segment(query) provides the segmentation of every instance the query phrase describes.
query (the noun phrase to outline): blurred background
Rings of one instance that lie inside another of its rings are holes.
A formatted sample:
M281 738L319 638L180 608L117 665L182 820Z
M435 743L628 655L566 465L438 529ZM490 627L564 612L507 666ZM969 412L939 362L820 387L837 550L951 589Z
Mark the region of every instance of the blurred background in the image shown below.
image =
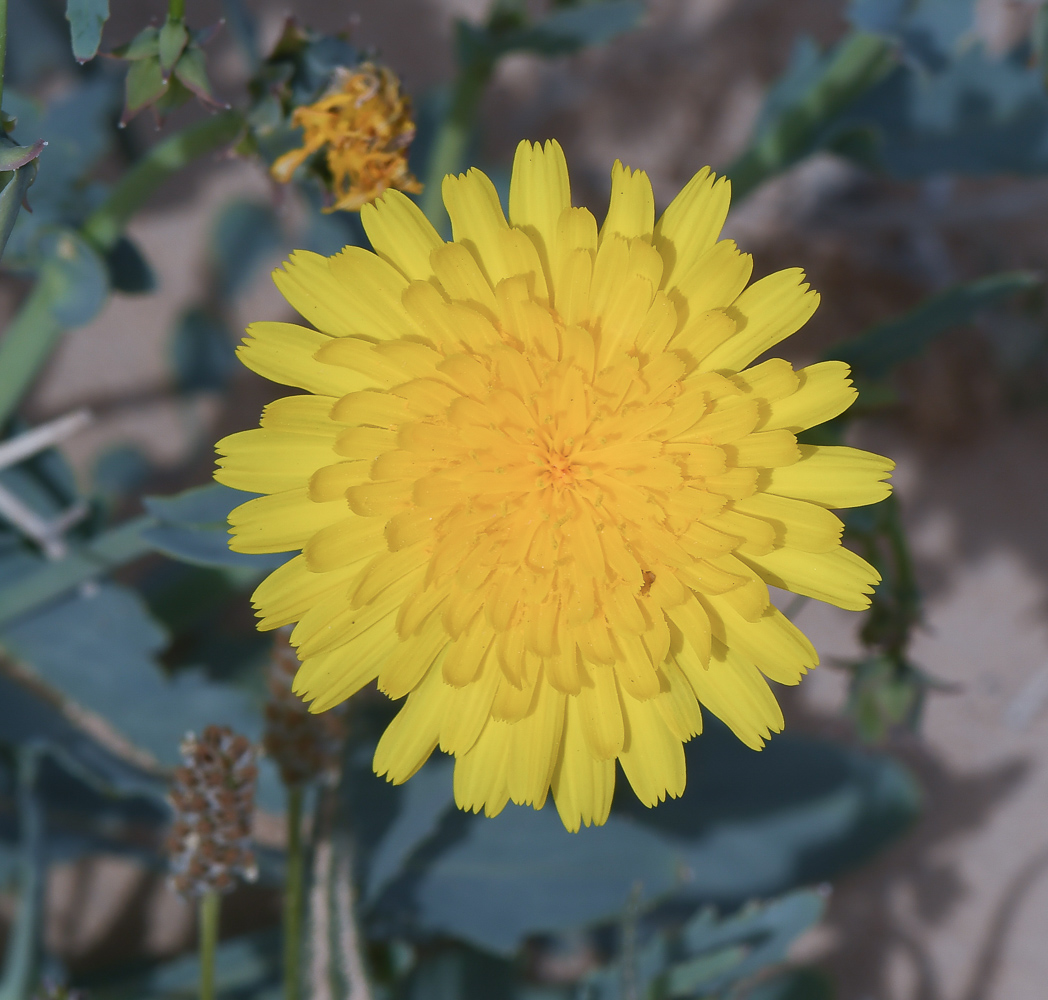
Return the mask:
M92 242L91 215L152 150L215 112L191 100L157 125L147 110L118 130L126 63L100 56L80 67L71 59L66 0L10 0L4 103L19 144L48 140L0 272L0 372L27 372L0 400L8 437L87 411L23 466L3 459L0 484L47 520L83 506L66 530L35 535L6 507L0 566L1 728L5 778L0 801L0 916L7 930L2 1000L70 985L101 996L192 996L194 908L166 886L161 854L167 777L184 730L220 722L260 739L270 639L254 634L247 596L266 565L221 554L225 495L183 492L210 483L215 439L255 424L261 405L284 392L238 365L231 352L248 321L292 318L268 274L296 246L327 252L364 239L353 214L322 215L316 178L281 187L267 173L300 92L282 96L275 126L259 112L288 14L311 32L298 55L317 77L362 55L393 69L413 99L419 128L411 165L424 181L449 104L480 50L488 71L462 155L504 186L518 140L558 138L571 166L574 201L603 216L615 157L650 174L659 211L701 166L729 172L737 195L724 232L755 257L755 275L803 266L823 303L807 327L776 350L797 366L830 356L853 362L861 395L854 418L831 433L896 459L897 505L848 519L852 543L880 564L887 583L869 615L803 601L783 606L820 650L823 666L783 698L788 732L757 758L714 730L689 745L689 792L648 817L616 802L622 843L600 840L602 865L648 850L651 866L608 885L607 867L565 884L586 863L557 831L514 809L483 827L448 818L449 771L436 761L410 803L368 782L364 748L383 722L384 699L361 694L337 790L306 791L306 809L332 795L357 839L361 923L376 993L417 998L530 996L737 996L855 1000L1043 1000L1048 974L1048 448L1048 328L1043 281L1048 253L1048 20L1038 0L652 0L639 4L492 4L485 0L186 0L190 28L225 23L204 46L212 95L248 118L150 191L106 248ZM287 843L281 782L264 767L254 828L262 878L230 895L222 914L228 996L278 995L274 957ZM99 49L110 53L168 14L165 2L110 0ZM47 319L25 311L57 260ZM540 859L565 850L565 872L540 872ZM345 971L330 993L353 995Z

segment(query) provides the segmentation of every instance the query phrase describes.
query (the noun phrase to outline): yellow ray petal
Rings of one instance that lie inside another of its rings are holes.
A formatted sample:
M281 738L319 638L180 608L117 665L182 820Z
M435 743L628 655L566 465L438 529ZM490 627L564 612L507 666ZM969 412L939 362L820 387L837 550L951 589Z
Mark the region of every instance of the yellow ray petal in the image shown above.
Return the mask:
M781 548L761 556L739 556L752 566L768 584L831 603L846 610L861 611L869 607L874 587L882 579L876 569L849 549L840 546L828 552L815 553L789 548Z
M490 719L471 752L457 758L455 763L453 785L456 805L461 809L478 813L483 809L487 817L497 816L509 801L508 774L508 758L512 737L510 724Z
M640 170L632 170L616 160L611 171L611 194L608 212L600 233L601 242L613 233L629 239L636 237L650 240L654 226L654 199L650 181L646 173Z
M739 371L759 355L801 328L815 312L820 300L818 293L809 288L803 271L797 267L777 272L755 282L739 295L734 308L742 319L735 335L713 350L702 362L702 369Z
M850 447L800 445L801 460L791 466L769 470L765 492L821 504L830 508L844 508L868 505L882 500L890 494L891 486L886 481L895 464L891 459Z
M586 672L587 677L577 698L577 715L591 753L597 760L614 760L622 750L624 739L624 727L618 686L614 669L599 665L590 665Z
M565 702L572 699L542 682L541 676L536 685L536 695L532 709L524 718L510 725L510 744L507 765L507 783L511 800L518 804L542 808L548 792L554 767L559 755L565 716Z
M668 797L675 798L683 794L686 781L686 767L682 743L669 728L655 700L640 702L627 698L623 702L626 725L626 739L619 761L629 782L640 801L651 808Z
M330 464L338 458L333 449L333 442L321 436L258 428L229 435L218 442L215 447L219 455L215 477L218 481L230 487L256 493L274 493L304 487L317 468Z
M496 189L486 174L474 167L464 174L445 176L442 187L442 196L452 223L454 240L470 250L492 287L508 275L504 264L500 239L501 234L508 226Z
M362 224L377 254L395 267L409 280L428 280L433 274L430 258L432 251L443 243L438 234L419 207L404 194L394 189L389 189L376 201L362 206L360 213Z
M716 640L708 667L703 665L688 648L676 655L676 662L691 685L700 703L723 721L744 744L759 751L773 732L781 731L784 725L782 713L767 683L756 668Z
M374 385L373 381L363 376L334 368L315 360L315 353L332 339L328 335L294 324L273 322L256 322L247 327L248 335L237 348L237 357L249 368L264 377L282 384L294 386L316 393L337 396Z
M563 150L556 140L547 140L544 145L523 140L518 144L513 163L509 197L509 216L511 224L524 230L534 241L547 272L551 276L551 253L557 233L557 225L563 211L571 205L569 177Z
M807 637L775 608L769 608L757 622L746 621L722 595L701 595L700 600L708 612L714 637L730 649L744 657L772 680L787 685L796 685L807 671L818 664L818 656Z
M425 763L437 746L440 726L451 689L444 685L440 675L439 665L435 665L420 686L408 696L407 702L383 733L376 748L373 763L374 772L396 785L405 782Z
M558 812L565 827L572 832L577 832L581 825L602 825L607 819L614 793L615 775L615 760L597 761L590 752L578 717L577 699L568 697L566 701L566 714L560 749L551 779L551 788Z
M829 510L816 504L763 492L748 498L732 502L732 507L741 513L766 520L775 530L775 546L786 546L811 552L826 552L837 547L844 527L843 522Z
M253 499L235 508L229 515L232 538L229 546L236 551L257 553L280 552L302 548L315 532L343 518L348 508L344 501L317 503L311 500L302 488Z
M697 173L669 205L654 227L654 243L666 263L663 287L668 287L689 271L696 261L713 246L721 231L730 203L730 181L726 178L719 178L707 167Z
M768 418L761 426L768 428L787 428L795 433L834 418L852 405L858 395L849 377L850 369L844 362L828 361L806 367L797 373L800 378L800 383L796 391L788 396L771 403L768 409Z

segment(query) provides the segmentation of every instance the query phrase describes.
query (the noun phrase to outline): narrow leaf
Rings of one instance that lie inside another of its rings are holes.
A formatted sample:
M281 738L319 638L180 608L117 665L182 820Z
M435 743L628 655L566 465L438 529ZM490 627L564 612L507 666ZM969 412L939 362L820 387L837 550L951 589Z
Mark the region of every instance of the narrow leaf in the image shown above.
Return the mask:
M103 28L109 17L109 0L67 0L66 17L70 24L70 28L73 53L78 62L83 63L94 58L100 43Z
M128 71L126 81L126 106L120 121L124 126L142 109L158 100L168 88L168 81L162 73L158 56L145 58L133 62Z
M954 286L926 300L902 317L878 325L852 340L839 345L827 353L827 357L848 362L857 376L869 379L884 378L896 365L919 355L938 336L973 319L981 310L1041 283L1041 278L1029 272L1016 271L997 274Z
M165 77L169 75L185 48L189 37L184 21L180 20L172 20L168 18L160 30L158 41L158 53L162 72Z

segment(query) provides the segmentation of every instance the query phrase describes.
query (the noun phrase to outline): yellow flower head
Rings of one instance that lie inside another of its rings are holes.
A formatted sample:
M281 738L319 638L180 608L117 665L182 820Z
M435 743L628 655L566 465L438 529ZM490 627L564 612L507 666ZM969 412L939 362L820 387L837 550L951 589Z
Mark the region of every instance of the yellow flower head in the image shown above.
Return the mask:
M798 268L778 272L749 285L751 258L718 236L729 204L729 185L704 169L657 220L649 178L615 163L609 212L601 229L587 209L571 207L567 167L559 145L520 143L513 166L508 224L491 181L477 170L443 180L455 240L445 243L410 199L393 191L361 213L375 253L350 245L332 259L298 251L274 278L283 295L317 330L275 321L254 324L238 353L246 365L268 377L309 391L269 404L258 428L223 439L217 479L233 487L267 494L234 510L232 548L242 552L302 551L262 583L253 597L264 630L298 621L292 638L302 662L294 690L322 712L374 681L391 698L408 699L377 745L374 769L399 784L416 772L437 746L456 757L454 788L459 807L496 815L508 800L541 808L550 789L568 829L607 819L618 760L638 797L649 806L685 790L684 742L701 731L700 703L756 750L784 721L767 679L793 685L818 659L810 643L769 601L767 583L854 610L865 609L878 573L840 543L841 521L829 510L883 500L892 461L853 448L798 445L795 433L839 414L856 398L844 363L825 362L796 371L782 359L746 366L804 324L819 302Z
M355 72L339 67L333 86L317 103L296 108L291 125L304 129L303 147L284 154L273 163L270 174L279 182L288 183L297 167L315 153L326 148L325 159L336 201L323 211L347 210L356 211L391 188L416 193L423 188L408 169L407 150L414 138L415 130L409 99L401 94L399 80L389 69L363 62Z

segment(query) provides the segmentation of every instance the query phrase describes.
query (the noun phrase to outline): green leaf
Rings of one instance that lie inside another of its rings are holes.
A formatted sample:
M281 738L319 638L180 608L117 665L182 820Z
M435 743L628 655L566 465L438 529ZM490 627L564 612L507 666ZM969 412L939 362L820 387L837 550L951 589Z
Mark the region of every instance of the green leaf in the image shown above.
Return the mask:
M0 146L0 171L11 171L19 169L37 158L48 143L41 139L29 146L14 145L10 146Z
M638 906L668 898L731 907L825 879L862 860L903 831L916 815L918 795L910 775L889 758L865 754L832 744L788 735L776 736L759 756L746 748L712 719L703 735L687 745L689 784L685 795L649 811L639 804L628 788L621 788L608 824L569 834L551 804L540 812L510 805L495 819L459 814L450 803L441 821L434 824L431 808L419 808L415 824L433 832L410 851L396 876L386 863L377 897L366 912L377 925L413 935L451 936L499 954L510 954L527 935L559 931L617 917L638 884L642 886ZM410 832L400 810L403 792L364 772L371 760L363 753L359 774L348 787L350 816L366 816L380 828L368 834L370 865L383 855L381 828L405 842ZM372 876L365 870L362 884L369 885Z
M125 125L142 109L157 102L167 91L169 84L161 69L159 56L150 56L134 61L128 71L126 81L126 96L125 109L121 118L121 124Z
M602 44L638 26L645 13L644 5L634 0L604 0L604 1L556 11L522 33L514 47L548 55L574 52L583 48Z
M229 330L225 324L201 308L187 310L180 318L174 332L171 347L172 360L178 389L187 392L225 389L237 367L234 342Z
M834 987L828 976L820 970L811 968L802 968L785 972L769 980L763 982L745 994L745 1000L834 1000Z
M211 255L216 265L216 282L224 297L231 297L242 291L255 276L258 266L268 257L279 250L284 243L279 221L270 204L237 199L225 204L215 222L211 238Z
M47 234L42 244L45 257L39 280L46 285L48 308L57 323L67 329L87 324L99 313L106 301L109 289L107 268L104 261L95 249L74 230L59 230Z
M142 538L160 552L172 558L198 566L239 568L267 572L278 567L292 557L289 553L261 554L238 553L230 550L227 517L232 508L253 498L253 494L231 489L216 483L194 488L174 497L148 497L143 500L146 508L159 522L142 530Z
M143 499L144 507L161 522L182 526L208 526L225 525L229 514L233 508L254 498L259 495L235 489L216 483L208 484L192 488L171 496L148 496Z
M156 27L150 26L144 29L128 44L113 50L113 56L127 60L138 60L159 56L159 32Z
M215 956L215 985L217 995L224 998L237 997L270 1000L279 995L280 957L282 953L278 933L271 930L223 941L217 948ZM124 969L104 980L93 978L91 992L92 1000L193 1000L198 994L200 978L199 955L189 954L158 964L144 972L129 975Z
M902 317L878 325L852 340L839 345L826 353L825 357L846 361L858 377L873 380L883 378L897 365L921 354L935 338L956 327L969 322L982 310L1041 284L1041 278L1029 272L1005 272L956 285L937 295L930 297Z
M172 20L168 18L160 29L158 39L158 54L163 75L168 76L183 52L189 39L189 34L183 20Z
M719 917L712 908L706 908L688 920L681 929L659 930L631 956L620 955L617 961L597 971L584 981L585 994L592 1000L623 1000L623 983L628 978L634 979L636 995L676 1000L691 997L724 996L731 988L785 962L790 944L821 920L826 906L826 893L806 888L763 903L750 903L727 917ZM628 977L624 964L628 961L631 966Z
M123 235L104 257L111 287L115 290L128 294L143 294L156 290L156 278L151 266L137 246L130 238Z
M174 69L175 75L180 82L200 100L206 104L215 107L226 107L223 103L215 99L212 93L206 69L206 58L203 50L195 45L191 45L185 50Z
M87 324L100 312L106 301L109 288L107 267L95 249L74 230L65 230L48 234L45 243L46 261L39 280L47 283L50 312L62 327L71 328Z
M83 63L94 58L100 43L103 28L109 17L109 0L67 0L66 17L70 24L71 37L73 54L79 63Z
M403 1000L509 1000L519 995L515 988L513 964L508 961L463 946L451 946L423 956L412 970L403 991Z
M155 658L169 641L136 592L105 581L86 593L78 593L3 628L2 644L27 665L34 677L61 699L106 720L117 733L167 767L179 762L178 745L187 730L199 730L213 721L227 724L255 740L261 736L261 718L246 694L232 687L209 680L201 671L184 670L169 678Z
M10 177L0 193L0 257L2 255L15 224L20 209L25 199L29 187L35 178L37 166L34 160L17 169Z
M837 117L861 96L886 77L896 64L893 46L889 40L872 33L852 31L827 55L820 55L811 42L804 39L798 46L791 67L768 96L749 149L725 171L732 181L734 198L741 198L766 179L781 172L833 139Z

